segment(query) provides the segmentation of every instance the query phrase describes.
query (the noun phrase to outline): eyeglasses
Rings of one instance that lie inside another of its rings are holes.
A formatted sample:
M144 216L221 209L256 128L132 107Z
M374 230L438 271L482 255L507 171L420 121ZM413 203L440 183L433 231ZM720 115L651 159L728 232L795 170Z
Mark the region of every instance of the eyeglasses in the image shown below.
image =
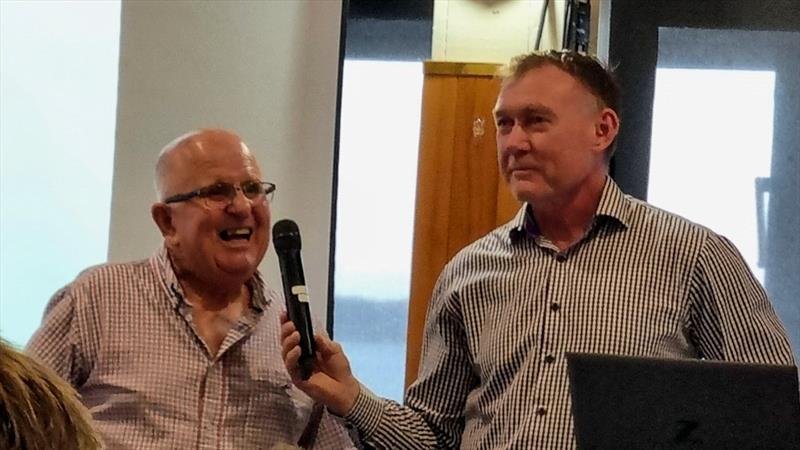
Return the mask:
M195 198L199 198L210 209L223 209L232 203L237 194L240 190L251 203L265 197L267 201L271 201L276 189L275 184L256 180L247 180L238 185L228 183L220 182L189 192L171 196L163 201L167 204L186 201Z

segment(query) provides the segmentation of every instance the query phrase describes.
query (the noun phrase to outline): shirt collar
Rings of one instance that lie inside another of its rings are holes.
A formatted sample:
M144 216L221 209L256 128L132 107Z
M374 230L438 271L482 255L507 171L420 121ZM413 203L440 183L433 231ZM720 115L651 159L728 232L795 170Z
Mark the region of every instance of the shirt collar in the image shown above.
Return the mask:
M596 226L600 220L611 220L618 223L625 228L629 227L630 221L630 197L623 193L610 176L607 176L606 180L596 212L594 222L592 226ZM533 206L526 202L519 210L510 224L509 236L512 242L516 242L525 236L537 236L539 231L533 216Z
M151 265L162 281L162 287L167 296L175 308L179 307L184 301L184 293L182 287L174 270L166 245L162 245L151 258ZM246 282L251 294L250 305L260 311L262 311L271 304L272 298L265 295L265 284L259 271L256 271L251 279Z
M601 197L595 216L596 218L601 217L613 219L625 228L630 227L631 202L631 198L623 192L610 176L607 176L606 182Z

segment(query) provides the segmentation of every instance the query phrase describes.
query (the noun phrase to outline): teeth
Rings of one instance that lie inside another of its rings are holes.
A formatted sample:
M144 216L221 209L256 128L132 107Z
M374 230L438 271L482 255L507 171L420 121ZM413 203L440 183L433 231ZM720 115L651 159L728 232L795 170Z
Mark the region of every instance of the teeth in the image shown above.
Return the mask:
M223 230L221 233L220 231L220 236L222 239L227 241L233 239L237 239L241 238L245 239L249 239L252 232L251 228L240 228L236 229Z

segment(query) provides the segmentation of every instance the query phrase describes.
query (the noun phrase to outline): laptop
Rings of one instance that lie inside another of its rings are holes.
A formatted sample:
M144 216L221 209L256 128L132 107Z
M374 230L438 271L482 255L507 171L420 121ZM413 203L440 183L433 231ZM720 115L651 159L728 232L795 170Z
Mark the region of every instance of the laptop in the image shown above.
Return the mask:
M567 353L567 359L576 441L580 449L800 449L800 392L797 367L696 360L675 360L578 353Z

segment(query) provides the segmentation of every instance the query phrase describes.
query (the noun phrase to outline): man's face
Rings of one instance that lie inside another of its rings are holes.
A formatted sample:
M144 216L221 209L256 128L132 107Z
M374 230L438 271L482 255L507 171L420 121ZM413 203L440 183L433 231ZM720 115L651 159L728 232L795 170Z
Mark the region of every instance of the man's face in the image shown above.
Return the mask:
M596 99L584 86L567 73L550 64L529 71L523 76L504 85L499 94L495 108L498 156L500 170L515 197L519 200L533 204L555 202L575 194L593 176L606 170L603 155L604 146L600 145L597 134L598 122L601 112Z
M252 276L267 250L270 236L270 209L268 201L264 197L248 200L241 191L237 191L236 196L227 207L210 207L203 199L196 198L181 202L169 204L172 232L165 239L180 278L207 284L216 285L242 283ZM191 142L173 151L178 152L172 162L167 183L168 195L188 192L220 182L232 184L238 186L244 181L261 179L261 173L253 157L236 136L219 132L201 134Z

